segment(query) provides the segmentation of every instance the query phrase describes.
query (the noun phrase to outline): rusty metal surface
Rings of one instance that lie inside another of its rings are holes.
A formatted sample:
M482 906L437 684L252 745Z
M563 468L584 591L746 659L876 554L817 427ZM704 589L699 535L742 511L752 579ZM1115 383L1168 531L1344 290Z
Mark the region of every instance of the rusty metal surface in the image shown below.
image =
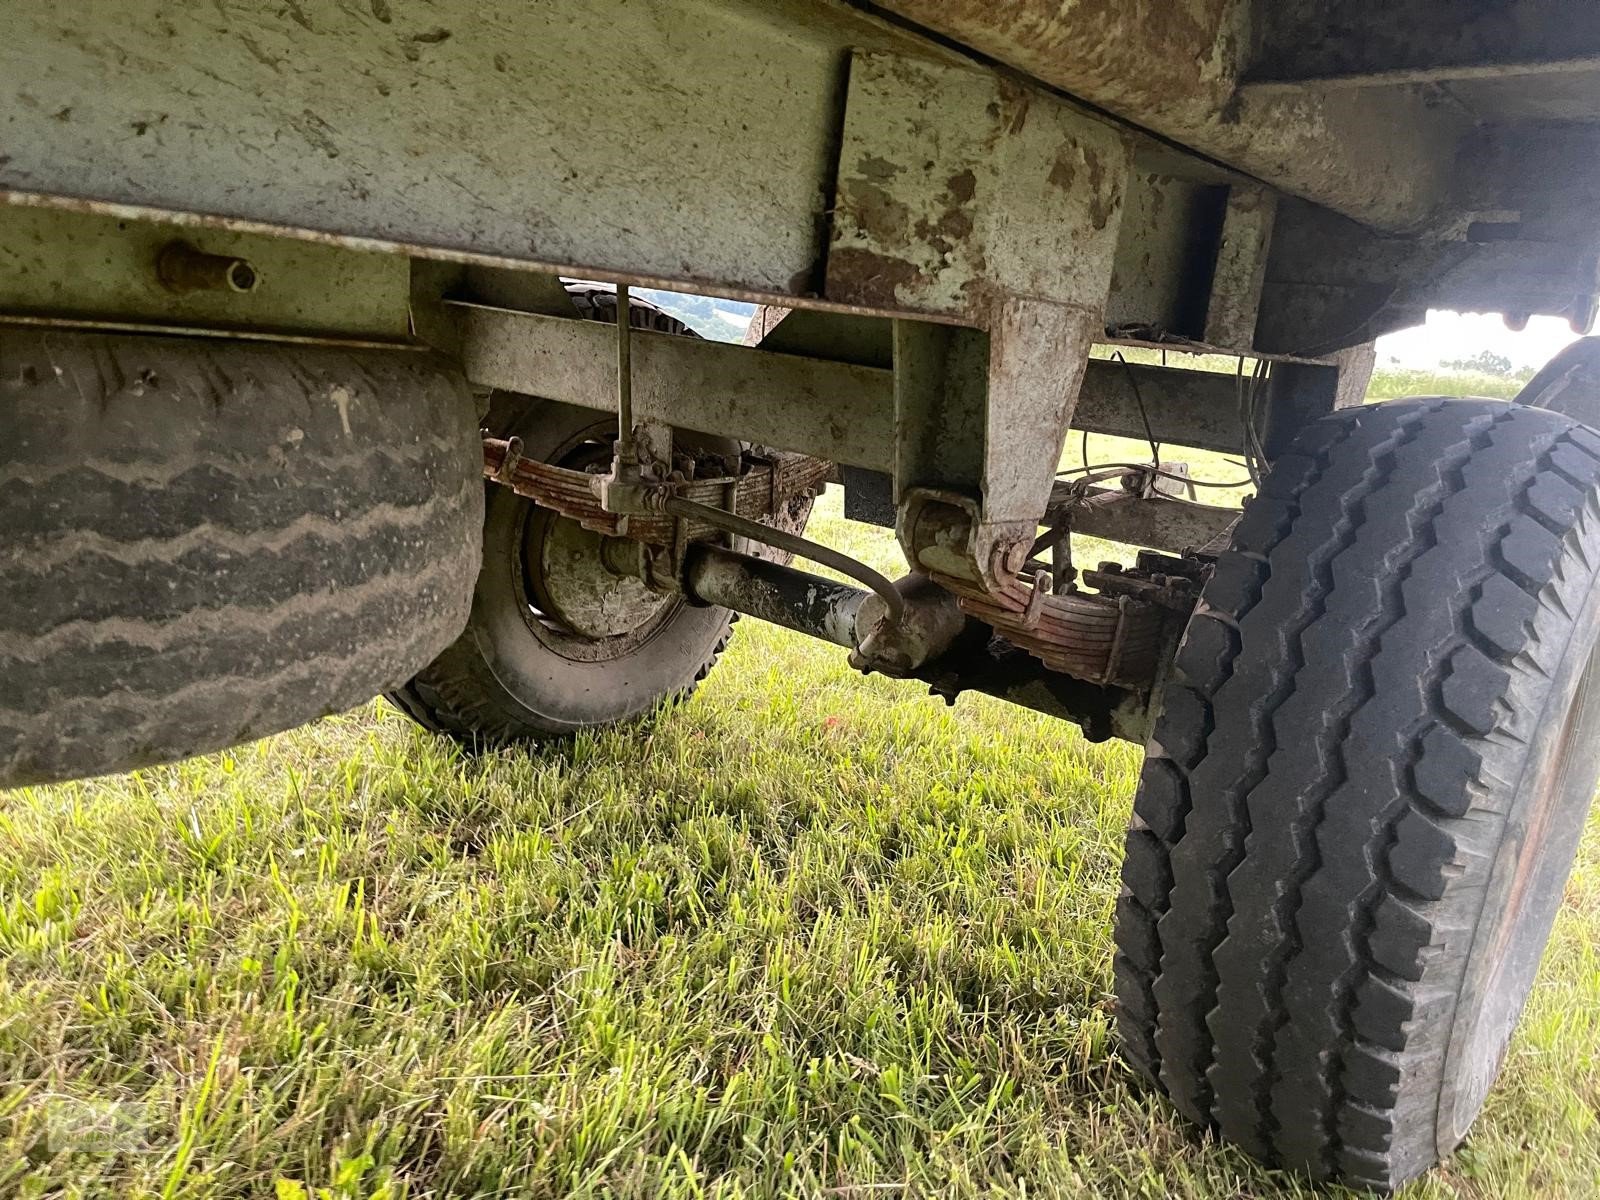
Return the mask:
M983 447L987 378L990 360L989 337L980 331L944 328L920 323L896 321L893 330L895 368L893 374L894 436L892 467L897 507L904 504L906 496L920 489L976 489L983 469ZM909 561L918 561L908 550Z
M870 597L858 610L857 629L858 645L850 660L853 667L899 676L910 676L945 654L964 633L970 621L955 596L926 575L914 572L896 581L895 590L902 599L902 608L898 618L890 613L882 597Z
M424 353L433 348L429 345L414 341L394 341L332 335L298 334L259 330L239 330L226 327L180 325L149 322L79 319L67 317L17 315L0 312L0 326L105 333L127 333L157 336L174 336L219 339L241 342L273 342L291 345L339 347L350 349L375 349Z
M255 290L260 281L259 269L248 258L237 255L223 255L203 251L186 240L173 240L163 246L156 258L156 274L163 285L174 292L215 291L245 294Z
M1237 87L1254 49L1252 22L1258 7L1249 0L879 0L876 6L961 43L1146 128L1304 197L1381 227L1412 230L1429 223L1449 193L1459 139L1471 126L1470 118L1415 91L1299 92L1291 96L1240 94Z
M700 0L550 2L438 0L425 6L311 0L281 7L229 0L196 5L162 0L87 0L67 15L27 0L0 2L0 92L8 120L0 188L144 205L525 261L741 284L776 294L805 292L821 258L819 180L830 164L843 48L909 41L857 13L793 0L724 8L711 20Z
M537 610L575 636L596 640L618 638L650 628L671 602L671 597L650 590L636 573L612 570L607 555L609 544L606 536L553 513L541 513L527 524L522 548L528 587Z
M872 595L857 588L787 566L713 546L698 545L689 550L684 565L684 589L689 596L704 603L723 607L815 637L846 649L854 649L857 643L857 612Z
M666 274L639 269L590 266L481 248L468 249L359 233L341 233L296 224L177 209L167 206L94 199L7 187L0 179L0 219L9 219L9 212L32 210L103 217L120 222L177 226L182 228L271 238L290 243L303 243L401 259L408 256L416 263L574 276L597 281L667 289L688 288L710 292L728 299L760 304L779 302L818 311L876 317L890 314L825 299L809 291L777 291L751 283L748 279L707 280L687 270ZM928 320L951 320L955 318L926 314ZM797 277L790 282L796 287L810 286ZM675 243L674 236L664 233L664 241Z
M993 73L895 54L858 52L852 57L824 294L831 299L881 309L963 315L972 324L987 327L999 302L1010 295L1103 308L1131 151L1123 132L1052 97L1015 85Z
M1234 374L1097 359L1090 362L1073 418L1073 429L1144 440L1146 417L1158 442L1201 448L1231 454L1239 452L1244 442L1238 403L1239 382ZM1138 402L1143 401L1144 419Z
M865 564L790 530L797 503L809 511L810 501L832 470L831 464L800 455L780 454L737 475L713 478L641 480L637 487L643 503L627 512L614 511L606 502L610 476L524 459L519 438L503 439L483 434L484 476L564 519L577 530L668 550L668 555L636 559L634 565L657 585L671 589L681 585L691 544L727 533L757 546L805 556L868 585L883 601L883 622L900 624L906 603L891 581ZM592 581L599 577L606 600L623 608L605 577L616 573L600 542L579 538L575 543L578 572L592 582L573 581L569 586L582 609L592 610L596 603ZM588 612L587 625L601 619ZM552 607L561 608L557 589Z
M762 306L754 314L742 344L773 352L795 354L887 370L893 369L892 319L835 312Z
M947 577L936 577L937 584L956 596L962 611L986 623L1052 669L1089 682L1147 686L1153 675L1166 619L1161 606L1124 597L1110 598L1083 593L1053 595L1011 578L996 590ZM670 514L621 517L603 511L592 486L597 476L515 457L507 467L507 457L514 448L504 439L484 437L484 475L595 532L661 546L700 541L718 534L718 527L704 519L679 522ZM761 466L738 478L697 480L678 485L673 491L695 504L726 508L744 518L758 521L778 510L785 498L813 490L827 474L827 464L796 456L769 467Z
M1009 297L998 305L990 334L944 330L899 320L894 330L896 438L895 493L901 515L896 530L907 560L915 566L992 587L1020 567L1046 504L1087 361L1088 348L1100 325L1099 312L1078 306Z
M1339 350L1421 322L1430 307L1518 314L1547 313L1585 322L1591 319L1600 275L1600 252L1592 232L1580 232L1581 213L1568 211L1475 232L1486 240L1420 240L1385 236L1301 202L1285 201L1280 210L1269 262L1257 338L1260 349L1301 357L1325 357ZM1575 170L1588 172L1588 181L1574 190L1572 200L1579 201L1600 182L1596 159L1582 156L1562 165L1558 155L1536 154L1524 143L1514 157L1517 171L1548 178L1559 169L1571 180ZM1567 153L1600 151L1600 140L1569 135ZM1500 199L1526 204L1530 197L1507 196ZM1505 172L1484 167L1487 175L1503 178Z
M1012 578L995 590L982 589L957 579L938 577L938 582L956 595L963 611L980 620L1045 664L1049 669L1092 683L1149 687L1167 634L1168 613L1160 606L1123 596L1111 597L1079 592L1053 594L1046 588Z
M1277 194L1258 185L1237 185L1229 189L1205 321L1204 340L1212 344L1247 349L1255 345L1255 332L1277 207Z
M1241 509L1207 505L1165 496L1141 497L1119 489L1095 488L1063 515L1069 520L1072 532L1126 544L1180 552L1197 549L1211 544L1231 527L1241 515Z
M986 522L1031 537L1028 526L1044 510L1059 463L1065 434L1075 415L1092 342L1102 333L1099 308L1044 302L1029 298L1012 298L1003 305L993 328L984 439L985 470L982 514Z
M979 331L946 329L899 318L893 329L896 532L909 562L999 595L1020 567L1044 510L1093 339L1103 334L1133 153L1129 139L1102 120L992 73L893 54L858 52L852 56L824 293L832 299L870 306L958 316Z
M1200 339L1204 333L1207 285L1217 250L1229 181L1196 176L1187 164L1174 163L1171 153L1152 163L1149 152L1140 152L1129 177L1106 314L1107 328L1135 325L1161 329L1165 334Z
M0 0L0 77L8 110L7 144L0 161L0 200L134 219L166 219L236 233L279 233L352 249L410 252L488 266L518 264L612 281L699 286L732 297L860 309L823 287L832 183L838 173L839 126L851 53L905 56L997 87L993 72L956 65L959 55L833 0L663 0L647 5L611 0L570 4L436 0L426 14L324 0L276 9L229 0L207 5L94 0L65 32L48 10L17 0ZM1071 257L1044 253L1055 233L1048 207L1035 220L988 222L988 274L1070 270ZM1041 146L1051 121L1075 119L1066 105L1014 82L1006 94L1018 111L1037 103L1036 127L1010 139L1020 149ZM1021 174L1005 189L1023 218L1036 200L1048 200L1049 157L1042 172ZM913 308L951 318L953 309L919 302Z
M1156 343L1134 337L1107 339L1108 344L1171 352L1172 366L1092 358L1087 362L1072 414L1071 429L1142 439L1145 433L1134 391L1134 385L1160 442L1236 454L1242 445L1236 379L1230 374L1184 368L1185 354L1223 354L1226 348L1180 338ZM765 327L746 343L787 354L885 368L893 364L894 321L800 310L764 309L757 315ZM934 464L959 451L963 437L976 446L977 422L964 431L944 431L944 446L931 446L927 455ZM850 410L855 413L881 413L893 407L892 397L861 392ZM1310 361L1286 356L1266 356L1277 362L1304 362L1310 365L1332 365L1336 359ZM914 334L925 340L958 336L946 331L924 329ZM874 377L873 387L890 388L888 373ZM901 467L908 486L915 486L914 474ZM719 383L704 390L707 395L722 391ZM946 369L944 387L952 383L952 371Z
M1247 181L1170 149L1139 142L1126 180L1109 285L1104 301L1106 327L1160 330L1164 338L1204 342L1208 302L1230 188L1250 186ZM803 308L762 306L745 334L745 344L887 368L892 364L886 319ZM1247 343L1234 342L1231 349L1249 348Z
M1116 736L1137 743L1144 742L1149 706L1149 681L1141 688L1107 687L1052 671L1038 658L972 619L950 650L910 671L910 677L930 684L930 692L952 704L963 691L976 691L1081 724L1094 741ZM686 559L685 591L702 602L727 607L843 647L854 647L862 610L873 601L870 594L845 584L703 544L690 549Z
M793 555L801 555L867 585L885 604L887 621L898 622L904 617L905 603L892 581L865 563L821 543L815 542L778 525L771 517L782 513L786 497L774 497L765 519L750 518L733 511L736 505L720 508L675 494L676 488L668 487L655 494L661 510L686 522L702 524L758 545L766 545Z
M896 451L894 381L890 370L859 363L891 360L891 321L798 312L773 325L774 337L795 317L819 327L756 349L636 333L634 340L634 388L640 416L711 434L728 435L878 471L891 471ZM467 376L478 383L605 411L614 411L613 332L604 324L459 305ZM1131 372L1161 441L1234 453L1241 445L1234 378L1215 373L1094 359L1087 362L1072 420L1073 427L1120 436L1142 436L1143 429L1128 377ZM947 441L970 450L969 468L977 471L983 418L974 406L972 426L963 433L944 431ZM859 362L842 363L820 356L836 348L830 334L835 320L846 322L851 336L842 344ZM1056 357L1041 362L1058 401L1071 376Z
M874 636L881 636L881 605L874 596L848 585L711 546L692 547L685 561L685 593L701 602L726 607L844 647L862 646L851 661L860 667L923 680L952 703L962 690L976 690L1083 723L1100 737L1115 735L1140 741L1145 698L1153 684L1158 655L1148 649L1146 631L1163 632L1166 619L1159 606L1116 597L1058 597L1029 623L991 605L952 595L924 577L913 576L899 582L911 612L926 622L903 658L887 661L871 652ZM1061 672L1064 663L1117 681L1110 688L1095 676Z
M881 7L824 0L544 3L436 1L423 11L322 0L289 6L89 0L66 26L48 6L0 0L0 90L9 122L0 167L0 202L65 207L118 220L162 219L233 235L278 233L348 249L417 253L481 265L523 264L610 280L697 286L726 296L853 311L910 312L987 324L975 277L1013 294L1060 300L1064 277L1101 255L1092 237L1059 250L1066 232L1115 198L1114 170L1091 187L1092 154L1067 154L1075 200L1052 195L1055 152L1100 123L1027 76L1173 140L1169 147L1131 134L1142 180L1171 180L1153 192L1127 184L1109 310L1117 324L1136 321L1191 336L1192 293L1206 290L1205 190L1237 181L1220 164L1389 232L1427 233L1393 261L1380 286L1408 301L1380 319L1402 324L1430 305L1582 314L1596 287L1567 284L1595 261L1596 16L1586 0L1525 0L1509 5L1440 6L1419 0L1268 4L1257 0L982 0L884 0ZM1316 280L1297 279L1298 294L1271 293L1268 308L1301 315L1274 328L1277 349L1336 344L1343 322L1375 317L1372 296L1314 301ZM1508 246L1451 257L1474 222L1520 229ZM925 110L907 107L915 90L869 72L893 61L933 81ZM1391 72L1450 70L1472 73L1443 85L1368 85ZM983 172L974 167L970 201L962 161L974 159L1010 182L987 199ZM1553 136L1565 156L1519 154L1536 136ZM1249 84L1278 61L1292 91ZM919 161L873 151L897 145L938 151ZM1014 72L963 56L965 45ZM953 40L943 45L914 32L919 25ZM987 87L996 109L969 103ZM851 54L868 72L852 83Z
M578 521L583 527L608 536L626 536L645 543L664 546L703 539L720 532L717 526L693 519L682 522L666 513L625 516L604 511L595 489L597 475L522 458L507 439L484 436L484 475L543 506ZM832 465L804 455L777 455L772 462L757 465L742 475L688 481L674 485L674 492L683 498L756 521L779 514L790 498L814 493L831 473Z

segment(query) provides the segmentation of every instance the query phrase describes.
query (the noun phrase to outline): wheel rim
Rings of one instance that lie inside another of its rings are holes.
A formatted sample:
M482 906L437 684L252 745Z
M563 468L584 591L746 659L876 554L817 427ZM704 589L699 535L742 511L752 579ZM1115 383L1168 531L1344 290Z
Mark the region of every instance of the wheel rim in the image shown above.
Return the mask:
M1489 964L1481 1001L1463 1050L1462 1069L1447 1128L1452 1144L1464 1137L1496 1080L1509 1041L1535 979L1585 823L1600 750L1600 647L1592 647L1545 760L1530 781L1534 792L1519 831L1506 900L1487 943L1481 949Z

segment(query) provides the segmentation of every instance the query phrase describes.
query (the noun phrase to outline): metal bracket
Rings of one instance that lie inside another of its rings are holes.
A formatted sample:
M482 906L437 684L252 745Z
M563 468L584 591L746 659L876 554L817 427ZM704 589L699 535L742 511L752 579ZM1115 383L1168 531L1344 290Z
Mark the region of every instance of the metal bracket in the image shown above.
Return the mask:
M513 436L507 440L505 454L493 477L496 482L509 486L514 479L516 470L523 458L523 444L521 438Z
M851 63L826 277L828 299L929 315L939 322L898 319L894 324L895 480L901 545L913 565L994 591L1021 567L1045 506L1093 338L1101 336L1132 155L1122 132L1065 102L1034 96L986 71L880 52L857 52Z

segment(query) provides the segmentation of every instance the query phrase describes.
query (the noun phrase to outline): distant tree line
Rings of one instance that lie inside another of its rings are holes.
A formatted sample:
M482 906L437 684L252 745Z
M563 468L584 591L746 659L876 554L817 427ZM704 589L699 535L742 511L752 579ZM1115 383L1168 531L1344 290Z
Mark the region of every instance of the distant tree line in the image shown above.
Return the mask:
M1510 379L1530 380L1536 371L1533 367L1515 368L1512 359L1485 349L1473 357L1446 361L1440 364L1446 369L1470 372Z

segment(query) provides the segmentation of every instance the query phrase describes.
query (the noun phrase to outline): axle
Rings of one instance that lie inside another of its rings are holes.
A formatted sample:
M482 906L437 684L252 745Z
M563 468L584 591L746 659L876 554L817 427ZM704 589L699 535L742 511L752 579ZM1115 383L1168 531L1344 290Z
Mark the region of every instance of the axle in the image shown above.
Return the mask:
M600 572L593 594L602 599L625 582L762 619L851 650L853 667L923 681L951 703L963 691L981 692L1077 722L1093 740L1114 736L1141 742L1174 634L1192 603L1195 562L1154 556L1126 574L1119 567L1081 573L1094 592L1070 582L1058 592L1048 570L1034 570L1030 581L1012 576L993 591L945 576L914 573L894 582L848 556L767 523L787 497L813 490L830 471L827 464L800 456L780 456L735 476L640 485L638 513L618 514L604 508L603 496L614 480L523 458L519 441L484 436L485 476L566 517L598 540L588 569ZM868 592L776 562L728 550L716 542L730 535L814 559L871 586Z
M1149 693L1085 682L1047 668L1038 658L1000 636L981 621L965 617L959 633L941 655L905 675L929 684L930 692L953 704L963 690L985 694L1077 723L1094 742L1114 736L1139 743L1144 739ZM870 619L878 599L871 593L789 566L701 543L690 548L685 559L684 585L691 602L723 607L854 651L865 638L862 617ZM915 582L900 581L914 615L923 601ZM851 660L869 670L857 655Z
M691 546L686 556L683 581L687 594L696 602L725 608L788 628L853 651L857 646L857 617L869 592L791 567L707 544Z

